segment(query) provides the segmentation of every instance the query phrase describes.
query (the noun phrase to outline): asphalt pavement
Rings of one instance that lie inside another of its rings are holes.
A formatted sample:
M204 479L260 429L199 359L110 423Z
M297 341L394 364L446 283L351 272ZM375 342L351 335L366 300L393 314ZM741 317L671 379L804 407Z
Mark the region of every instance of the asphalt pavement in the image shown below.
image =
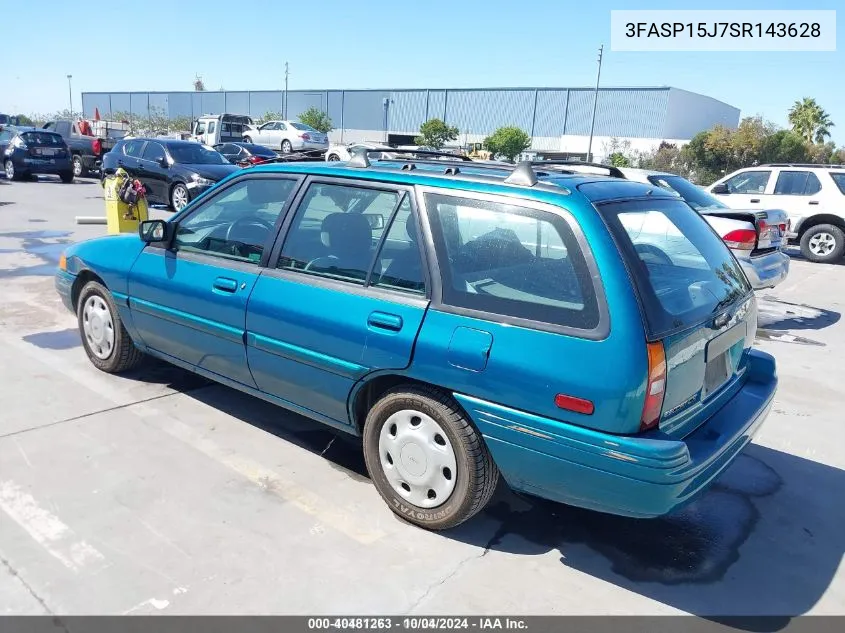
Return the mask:
M682 512L656 520L626 519L518 497L502 486L485 512L455 530L433 534L408 525L389 511L368 480L359 448L316 423L167 365L152 362L128 376L116 377L96 371L80 346L75 317L63 308L53 288L53 271L65 244L105 233L105 226L75 224L74 217L103 215L102 189L96 180L80 179L68 186L43 176L39 182L9 183L0 178L0 512L0 614L669 614L726 615L845 614L845 427L845 326L840 319L845 299L845 266L812 264L795 257L789 277L778 289L760 292L760 348L776 355L781 382L773 412L754 442L706 495Z

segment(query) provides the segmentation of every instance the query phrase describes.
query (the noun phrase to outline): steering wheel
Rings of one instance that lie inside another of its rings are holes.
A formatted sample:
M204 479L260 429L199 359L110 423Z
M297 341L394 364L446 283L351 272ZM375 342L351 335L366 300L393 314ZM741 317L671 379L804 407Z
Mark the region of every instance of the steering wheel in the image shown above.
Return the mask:
M308 262L304 269L307 271L312 269L312 266L318 266L326 268L330 268L333 264L331 263L339 260L339 258L333 255L329 255L327 256L322 256L314 259Z
M674 263L670 257L661 249L651 244L637 244L635 247L636 252L644 264L650 263L655 263L665 265L673 265Z
M262 245L266 239L267 235L273 230L273 225L266 221L256 216L244 216L233 221L230 225L227 230L225 239L227 243L231 243L230 248L231 254L243 257L244 255L241 250L242 245L248 248L251 246L245 243L242 239L238 239L238 231L242 231L241 237L251 238L256 235L257 239L253 241Z

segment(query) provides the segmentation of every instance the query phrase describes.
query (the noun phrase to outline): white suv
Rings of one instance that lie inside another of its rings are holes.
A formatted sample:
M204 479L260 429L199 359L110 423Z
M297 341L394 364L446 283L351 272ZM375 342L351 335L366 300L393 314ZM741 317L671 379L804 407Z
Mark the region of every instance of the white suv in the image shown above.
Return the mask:
M845 166L839 165L792 164L767 164L759 166L741 169L713 183L707 190L731 208L778 208L786 211L791 221L791 230L788 236L790 243L799 243L802 254L806 259L816 262L830 262L840 259L845 253Z

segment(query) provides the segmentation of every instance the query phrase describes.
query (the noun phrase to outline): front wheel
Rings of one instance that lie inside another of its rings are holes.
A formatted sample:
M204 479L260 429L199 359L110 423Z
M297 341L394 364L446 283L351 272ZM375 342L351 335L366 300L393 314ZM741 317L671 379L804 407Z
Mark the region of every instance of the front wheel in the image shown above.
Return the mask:
M84 286L80 294L77 307L78 325L85 351L93 365L102 371L109 373L120 373L135 367L143 358L143 353L136 348L123 325L110 293L101 283L91 281Z
M281 143L281 152L285 154L291 153L292 149L292 146L290 142L291 141L285 140Z
M188 191L185 185L178 182L172 189L170 203L173 210L177 212L182 210L189 203L190 199Z
M366 465L376 488L393 512L420 527L436 530L451 528L463 523L484 508L494 493L498 480L499 472L481 436L452 399L437 389L414 385L404 385L391 390L377 402L369 412L364 427L363 442Z
M14 163L11 159L7 159L4 164L5 175L8 180L19 180L23 179L24 174L16 169Z
M826 224L818 224L805 231L800 240L800 247L802 255L808 260L819 263L828 263L841 259L845 250L845 232L836 225Z
M72 161L72 172L75 177L82 177L85 173L85 169L81 157L78 155L74 155Z

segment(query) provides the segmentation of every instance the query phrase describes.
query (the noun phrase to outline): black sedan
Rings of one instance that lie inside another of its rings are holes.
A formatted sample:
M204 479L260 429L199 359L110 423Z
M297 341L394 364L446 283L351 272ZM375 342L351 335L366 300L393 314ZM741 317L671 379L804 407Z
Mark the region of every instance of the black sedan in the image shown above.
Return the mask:
M60 176L62 182L71 183L74 177L70 152L63 138L58 134L42 130L28 129L0 126L0 162L2 162L6 177L10 180L19 180L37 174L52 174Z
M264 146L252 143L234 142L229 143L222 143L214 146L214 149L221 153L229 162L244 167L267 162L279 158L276 152Z
M226 160L220 153L206 146L196 142L166 139L133 138L119 141L111 151L103 157L103 176L113 174L119 168L123 168L131 177L139 179L146 186L148 202L168 205L176 211L181 210L194 198L226 176L241 169Z

